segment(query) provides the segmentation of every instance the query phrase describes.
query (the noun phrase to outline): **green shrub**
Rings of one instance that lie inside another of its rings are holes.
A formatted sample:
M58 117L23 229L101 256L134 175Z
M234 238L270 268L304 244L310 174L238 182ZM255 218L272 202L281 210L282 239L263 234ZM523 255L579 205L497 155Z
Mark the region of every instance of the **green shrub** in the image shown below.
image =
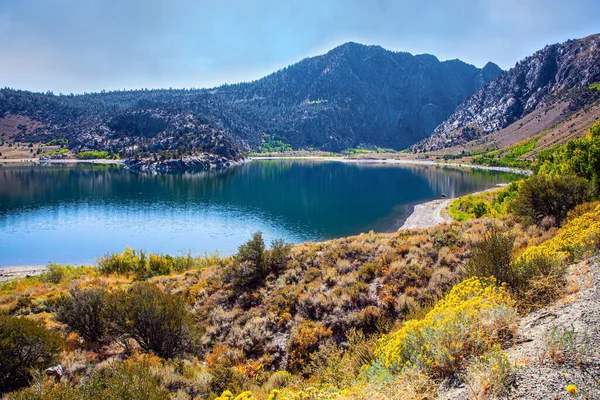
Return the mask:
M291 246L285 242L283 238L272 241L270 250L267 253L267 265L269 270L273 272L279 272L285 267L287 259L289 255L291 250Z
M82 151L84 152L79 152L76 157L79 159L99 159L118 158L105 151Z
M499 282L506 283L513 297L518 301L520 311L528 311L543 306L560 297L565 285L565 267L561 263L543 255L538 255L524 259L513 257L514 237L509 232L504 232L494 224L486 232L481 240L471 247L471 255L465 268L467 277L475 276L485 278L492 276Z
M80 336L89 344L93 346L97 345L106 337L107 331L107 320L106 316L107 294L103 289L93 288L81 290L72 290L69 295L63 295L57 300L55 316L56 320L67 325L71 331L75 331Z
M543 220L548 217L553 218L556 224L559 225L564 221L567 216L568 212L576 206L590 200L590 186L585 179L573 175L558 176L534 175L521 183L519 192L512 204L512 210L515 215L526 223L531 224L535 223L541 226Z
M589 181L592 185L593 190L596 195L600 195L600 121L596 121L590 128L586 137L570 140L565 145L557 146L539 153L536 168L537 173L543 175L563 175L572 174L583 178Z
M184 255L174 257L169 255L153 254L154 253L147 254L142 250L138 251L128 247L121 253L116 253L108 254L96 260L101 273L106 274L114 273L121 274L135 273L137 280L144 280L153 276L166 275L170 274L174 271L180 272L200 267L212 259L203 259L191 257L191 253ZM213 261L219 261L218 259Z
M511 260L511 255L514 244L514 236L501 230L497 225L492 225L487 230L480 241L470 247L471 254L465 268L465 272L468 277L476 276L482 278L487 278L492 276L499 282L509 282L512 278L509 267Z
M65 268L60 265L56 264L49 264L45 271L40 275L40 279L43 281L52 283L57 284L64 280L66 275Z
M230 264L224 271L223 277L225 281L230 282L239 290L255 286L261 283L269 273L280 271L284 267L290 251L290 246L281 239L273 241L270 250L266 250L264 241L261 232L256 232L249 241L239 247L238 252L232 259Z
M163 292L155 285L144 282L135 283L127 292L116 292L108 298L109 329L112 334L123 339L132 338L146 351L151 352L163 358L172 358L195 349L195 339L194 324L182 295L171 295Z
M46 368L52 365L56 360L56 356L63 346L60 335L56 332L46 329L41 323L22 317L9 316L0 314L0 393L5 393L28 385L32 377L29 370Z

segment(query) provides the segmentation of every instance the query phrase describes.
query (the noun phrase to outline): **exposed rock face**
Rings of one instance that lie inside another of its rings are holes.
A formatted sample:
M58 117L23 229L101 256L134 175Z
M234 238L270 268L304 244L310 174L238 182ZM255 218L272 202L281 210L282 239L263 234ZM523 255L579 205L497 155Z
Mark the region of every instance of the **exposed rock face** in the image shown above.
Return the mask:
M225 157L212 154L203 154L203 155L183 157L179 159L156 160L152 158L136 159L126 160L124 164L126 168L134 171L151 172L172 172L190 170L196 170L194 171L226 168L234 165L238 165L244 162L243 160L233 160Z
M600 81L600 35L594 35L585 38L548 46L516 64L513 68L501 74L486 84L466 101L459 105L454 113L436 128L432 137L417 144L412 148L418 151L428 151L450 146L503 128L533 111L545 101L556 95L571 89L586 88L591 84Z

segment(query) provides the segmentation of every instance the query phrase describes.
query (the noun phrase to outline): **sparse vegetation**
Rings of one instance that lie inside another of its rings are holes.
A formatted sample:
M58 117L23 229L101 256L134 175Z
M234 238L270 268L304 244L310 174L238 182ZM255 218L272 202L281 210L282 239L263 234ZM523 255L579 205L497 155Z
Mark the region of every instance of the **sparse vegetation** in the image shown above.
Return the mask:
M82 151L77 153L76 157L79 159L118 159L119 157L118 155L109 153L108 151Z

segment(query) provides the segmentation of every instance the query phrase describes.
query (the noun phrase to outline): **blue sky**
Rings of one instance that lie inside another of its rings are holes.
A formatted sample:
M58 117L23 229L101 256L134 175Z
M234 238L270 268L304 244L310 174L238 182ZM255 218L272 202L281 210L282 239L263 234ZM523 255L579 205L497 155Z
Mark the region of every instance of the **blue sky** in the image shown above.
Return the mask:
M380 45L390 50L433 54L442 60L458 58L480 67L490 60L507 69L526 56L545 45L600 32L600 0L420 0L416 1L360 0L211 0L0 0L0 85L29 90L73 93L130 88L191 87L210 87L225 83L253 80L309 56L321 54L346 41Z

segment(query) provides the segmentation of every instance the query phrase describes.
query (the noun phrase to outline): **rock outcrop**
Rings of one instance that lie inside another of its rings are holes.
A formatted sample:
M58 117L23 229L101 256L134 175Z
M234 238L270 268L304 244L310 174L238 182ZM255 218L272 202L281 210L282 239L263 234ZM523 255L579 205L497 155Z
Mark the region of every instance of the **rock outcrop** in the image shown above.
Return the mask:
M182 157L178 159L174 159L158 160L153 158L131 159L124 162L125 168L135 171L146 172L173 172L190 170L195 171L226 168L236 165L242 164L244 160L237 160L211 154L202 154L204 155Z

